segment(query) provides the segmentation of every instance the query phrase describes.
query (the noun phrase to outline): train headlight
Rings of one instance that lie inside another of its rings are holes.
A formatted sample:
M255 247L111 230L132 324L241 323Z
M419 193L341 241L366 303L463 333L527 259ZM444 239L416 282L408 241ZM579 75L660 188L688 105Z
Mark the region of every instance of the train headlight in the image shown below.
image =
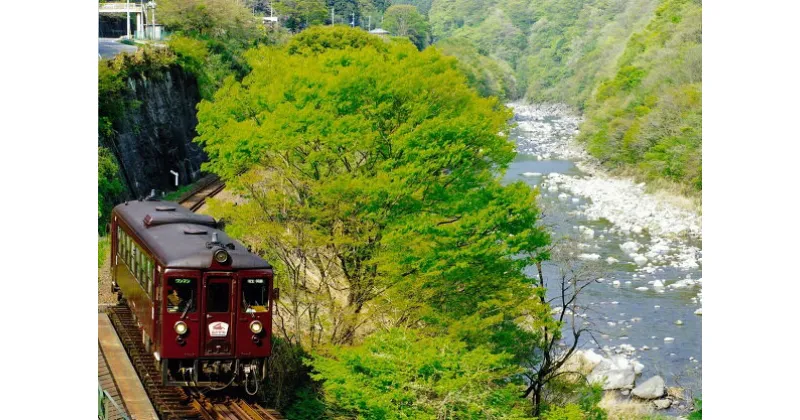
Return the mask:
M222 249L219 249L215 251L213 255L214 259L217 263L224 264L229 261L230 256L229 255L226 251Z
M250 322L250 328L253 333L256 334L260 333L263 329L263 326L261 322L257 320Z
M188 331L188 327L186 323L182 321L177 321L174 326L174 330L177 334L182 335L186 334Z

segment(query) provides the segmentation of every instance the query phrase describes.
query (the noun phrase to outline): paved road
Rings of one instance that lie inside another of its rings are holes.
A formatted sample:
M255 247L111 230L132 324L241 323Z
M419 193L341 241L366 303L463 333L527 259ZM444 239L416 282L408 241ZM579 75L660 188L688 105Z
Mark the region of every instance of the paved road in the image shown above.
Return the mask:
M103 58L111 58L122 52L131 53L135 52L138 48L135 46L128 45L117 42L119 40L112 38L99 38L99 55Z

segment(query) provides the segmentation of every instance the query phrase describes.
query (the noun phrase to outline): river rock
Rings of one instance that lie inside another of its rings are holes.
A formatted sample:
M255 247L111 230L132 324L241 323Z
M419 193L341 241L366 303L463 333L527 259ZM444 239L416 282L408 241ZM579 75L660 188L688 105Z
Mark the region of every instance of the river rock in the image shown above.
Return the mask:
M603 390L624 389L631 389L634 383L636 374L633 365L624 356L616 355L608 359L604 358L592 371L587 377L588 383L601 383Z
M608 257L606 260L606 261L608 264L612 264L616 262L618 262L618 260L612 257Z
M637 252L640 247L640 243L639 245L638 243L631 241L624 243L620 245L620 249L627 254L632 254Z
M661 399L652 401L653 405L655 408L660 410L667 409L671 406L671 400L664 398L666 399Z
M635 263L640 266L642 266L648 262L648 260L645 256L638 254L636 254L633 258Z
M645 367L644 365L637 360L634 360L631 362L634 368L634 372L638 375L641 374Z
M536 172L525 172L521 174L524 176L529 177L541 176L543 174Z
M665 337L664 340L665 343L673 342L674 340L674 338L672 337Z
M663 396L665 392L665 383L663 378L657 375L638 385L632 390L632 394L637 397L648 400L659 398Z
M592 369L598 365L604 358L600 355L596 353L591 349L584 351L581 354L583 359L590 367Z
M578 257L583 260L590 261L595 261L599 260L600 256L601 255L595 254L587 254L583 253L585 254L580 254Z
M638 287L634 290L642 291L645 291L650 290L646 287L642 287L644 286L640 287Z
M616 287L620 287L621 283L619 280L614 280L613 282L612 280L612 285Z
M702 314L702 308L698 308L695 312L694 310L694 314L697 315L701 316Z

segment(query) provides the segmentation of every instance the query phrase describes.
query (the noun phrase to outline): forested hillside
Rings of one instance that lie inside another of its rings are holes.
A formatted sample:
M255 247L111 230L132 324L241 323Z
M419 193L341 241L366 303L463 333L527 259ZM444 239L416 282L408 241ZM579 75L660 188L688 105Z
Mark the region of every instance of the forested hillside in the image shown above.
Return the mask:
M666 179L684 186L688 193L701 190L701 8L699 0L564 0L533 1L529 0L438 0L433 2L429 15L433 42L445 52L458 57L474 85L483 92L509 99L521 98L537 102L560 102L569 104L586 115L581 137L591 153L609 166L636 168L637 174L649 179Z
M580 138L588 143L588 150L603 161L615 166L632 165L649 178L663 178L683 184L696 191L702 190L701 157L702 124L701 93L702 74L701 61L701 10L697 2L689 0L669 0L663 2L646 28L633 35L617 65L616 75L600 84L586 110L586 118Z

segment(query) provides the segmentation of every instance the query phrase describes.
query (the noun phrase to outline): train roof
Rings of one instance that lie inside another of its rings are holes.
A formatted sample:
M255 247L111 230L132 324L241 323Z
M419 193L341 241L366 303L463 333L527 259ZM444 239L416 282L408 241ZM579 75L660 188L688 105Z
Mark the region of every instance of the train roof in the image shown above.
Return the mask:
M268 262L247 250L243 245L218 228L220 224L212 217L194 213L174 202L158 201L131 201L116 206L113 211L166 268L201 269L210 269L214 251L220 248L207 246L212 240L212 235L216 233L217 241L223 245L233 244L233 250L229 245L225 249L230 254L231 263L226 267L232 270L251 269L265 269L272 268Z

